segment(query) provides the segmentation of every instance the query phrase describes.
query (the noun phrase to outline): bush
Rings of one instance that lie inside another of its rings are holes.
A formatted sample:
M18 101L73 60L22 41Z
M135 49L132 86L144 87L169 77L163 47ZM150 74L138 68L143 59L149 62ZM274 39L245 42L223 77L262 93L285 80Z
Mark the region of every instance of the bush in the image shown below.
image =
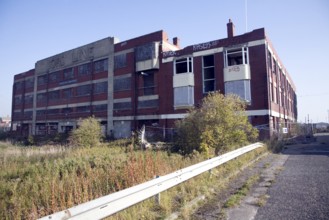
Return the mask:
M89 148L98 146L102 137L101 126L99 122L93 117L89 117L80 121L80 125L77 129L73 130L71 134L69 139L71 144L74 146L81 147L87 147Z
M214 92L205 97L200 108L191 109L188 116L184 119L176 123L178 137L176 143L182 153L187 154L191 153L195 150L209 154L211 149L214 149L216 155L232 150L240 146L256 140L258 136L258 131L249 123L248 118L245 112L246 105L245 102L235 95L224 96L218 92Z

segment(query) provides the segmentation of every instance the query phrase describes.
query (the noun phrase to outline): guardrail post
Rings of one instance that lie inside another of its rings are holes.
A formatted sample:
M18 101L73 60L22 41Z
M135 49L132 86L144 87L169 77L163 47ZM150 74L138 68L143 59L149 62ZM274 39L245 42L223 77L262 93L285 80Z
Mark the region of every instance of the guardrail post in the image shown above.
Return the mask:
M160 193L159 193L154 196L155 200L155 201L159 206L160 204ZM157 175L156 174L155 179L160 177Z

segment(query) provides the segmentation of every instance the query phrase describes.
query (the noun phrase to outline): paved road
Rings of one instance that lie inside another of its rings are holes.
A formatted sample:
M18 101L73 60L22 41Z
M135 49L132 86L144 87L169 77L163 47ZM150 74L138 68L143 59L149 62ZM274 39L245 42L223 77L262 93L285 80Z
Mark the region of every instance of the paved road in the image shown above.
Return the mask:
M283 169L278 175L267 193L270 196L265 205L257 210L257 213L254 219L258 220L271 219L275 220L282 219L296 219L300 220L307 219L329 219L329 147L328 142L322 140L328 140L329 136L322 138L320 143L304 144L290 146L282 153L288 156Z

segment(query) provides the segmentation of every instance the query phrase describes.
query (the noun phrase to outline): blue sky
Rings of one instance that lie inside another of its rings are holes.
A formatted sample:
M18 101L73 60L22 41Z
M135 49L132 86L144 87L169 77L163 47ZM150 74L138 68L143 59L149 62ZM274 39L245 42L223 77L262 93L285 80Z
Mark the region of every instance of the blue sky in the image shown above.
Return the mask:
M13 78L15 74L33 69L36 61L79 46L110 36L118 37L122 41L159 30L165 30L170 38L179 37L182 47L227 37L226 24L230 17L236 26L236 34L242 34L251 30L264 27L280 57L297 87L299 116L298 121L304 122L308 115L312 122L328 121L329 101L329 65L329 42L329 1L323 0L216 0L195 1L187 0L170 0L166 1L152 0L92 0L0 0L0 116L10 115ZM247 1L247 23L245 5Z

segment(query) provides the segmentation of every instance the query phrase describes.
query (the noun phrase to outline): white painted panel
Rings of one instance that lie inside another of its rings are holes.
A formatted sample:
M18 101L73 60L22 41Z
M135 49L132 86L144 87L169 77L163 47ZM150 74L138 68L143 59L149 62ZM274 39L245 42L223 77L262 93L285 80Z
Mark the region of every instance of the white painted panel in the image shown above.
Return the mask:
M229 66L224 68L224 82L231 81L239 80L243 80L250 79L250 66L247 64L241 64L243 65L239 65Z
M174 88L179 87L190 86L194 86L194 74L192 73L183 73L179 74L175 74L173 78L173 86Z

